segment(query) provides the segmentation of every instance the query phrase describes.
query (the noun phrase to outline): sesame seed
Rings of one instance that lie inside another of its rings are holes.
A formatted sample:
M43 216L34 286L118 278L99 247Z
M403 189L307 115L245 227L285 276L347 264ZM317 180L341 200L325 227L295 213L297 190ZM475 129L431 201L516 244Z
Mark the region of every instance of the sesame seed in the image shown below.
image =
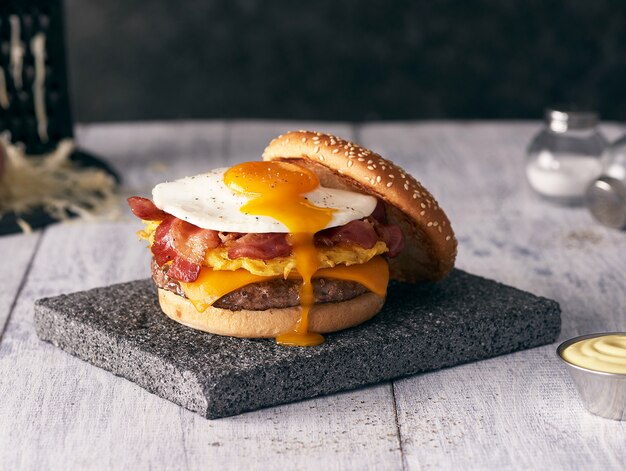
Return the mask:
M347 165L349 167L351 167L353 165L353 161L352 160L348 160Z
M366 163L371 164L373 163L373 160L367 160L369 161Z
M413 194L413 199L417 199L417 194Z
M320 147L319 146L315 146L313 150L314 154L315 153L319 152Z
M387 188L390 188L393 184L393 182L388 182L386 185Z
M435 221L433 224L433 226L438 226L438 222Z
M432 222L428 222L427 227L430 227L434 224Z
M438 230L441 234L442 230L442 227L440 226L438 226Z
M337 148L333 150L332 153L335 154L339 153L339 149Z
M363 158L358 158L357 160L361 162L364 162L366 160Z
M376 182L379 183L380 183L382 179L381 176L377 176L376 178Z
M321 155L318 156L318 157L320 161L324 161L324 157Z
M448 241L451 239L451 236L446 236L445 240Z
M426 205L423 203L421 203L421 207L424 208L426 208Z
M392 174L389 174L389 178L393 179L396 177Z
M424 210L420 212L420 216L424 216L425 215L425 211Z
M369 170L374 170L374 167L370 165L368 165L367 168Z
M301 137L301 142L304 143L305 143L307 139L305 138L307 137L303 137L302 139Z

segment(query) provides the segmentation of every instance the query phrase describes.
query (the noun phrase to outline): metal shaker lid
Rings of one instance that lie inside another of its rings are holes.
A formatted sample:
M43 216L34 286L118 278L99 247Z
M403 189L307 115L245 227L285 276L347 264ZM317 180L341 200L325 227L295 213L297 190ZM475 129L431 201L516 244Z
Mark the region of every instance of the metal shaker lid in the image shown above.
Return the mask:
M593 182L588 188L586 194L586 204L595 219L602 224L617 229L626 229L626 186L624 182L608 176L602 176Z
M545 118L546 122L551 129L556 132L564 132L568 130L580 130L592 128L598 124L599 118L597 112L571 109L564 107L560 107L558 108L550 108L545 110Z

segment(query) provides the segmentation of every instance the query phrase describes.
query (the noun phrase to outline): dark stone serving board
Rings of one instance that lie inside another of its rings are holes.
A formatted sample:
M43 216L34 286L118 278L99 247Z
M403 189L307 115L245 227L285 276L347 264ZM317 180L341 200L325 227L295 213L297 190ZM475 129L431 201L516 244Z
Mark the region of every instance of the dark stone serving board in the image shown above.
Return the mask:
M558 303L456 269L447 279L439 283L414 285L395 283L390 284L386 306L374 319L360 326L326 336L326 343L317 347L302 348L279 346L271 339L240 339L213 335L192 330L169 319L160 311L155 289L149 279L38 300L35 306L36 331L39 337L82 359L132 381L151 392L211 419L229 416L256 409L336 392L395 378L470 362L554 342L560 331L560 309Z

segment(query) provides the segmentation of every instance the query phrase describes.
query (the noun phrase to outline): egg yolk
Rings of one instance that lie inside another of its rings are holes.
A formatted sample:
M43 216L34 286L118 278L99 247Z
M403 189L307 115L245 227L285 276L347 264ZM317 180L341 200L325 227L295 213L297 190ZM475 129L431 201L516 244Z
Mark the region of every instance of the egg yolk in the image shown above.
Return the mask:
M323 337L318 333L309 332L309 312L315 301L311 279L318 268L318 254L314 244L314 234L325 228L332 218L333 210L329 208L321 208L310 203L304 195L318 187L320 183L316 174L305 168L286 162L259 162L242 163L229 169L224 176L225 184L234 191L251 197L250 201L241 207L241 211L253 215L269 216L283 223L290 232L289 239L296 260L296 269L303 280L300 290L301 316L293 332L283 333L276 338L277 342L284 345L313 346L323 343Z

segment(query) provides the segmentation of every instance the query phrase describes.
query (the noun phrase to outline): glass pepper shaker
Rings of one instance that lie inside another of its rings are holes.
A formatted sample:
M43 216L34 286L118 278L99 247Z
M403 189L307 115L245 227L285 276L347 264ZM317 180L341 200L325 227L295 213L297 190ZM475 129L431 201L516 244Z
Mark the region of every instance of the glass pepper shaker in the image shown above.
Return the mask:
M587 186L602 173L602 156L608 144L607 140L597 127L598 115L593 112L547 109L545 115L545 126L532 140L527 150L526 175L529 183L535 192L544 198L556 203L568 205L579 205L583 203Z
M626 229L626 134L609 146L604 159L604 174L589 185L586 195L586 205L595 219L601 224L618 229Z

